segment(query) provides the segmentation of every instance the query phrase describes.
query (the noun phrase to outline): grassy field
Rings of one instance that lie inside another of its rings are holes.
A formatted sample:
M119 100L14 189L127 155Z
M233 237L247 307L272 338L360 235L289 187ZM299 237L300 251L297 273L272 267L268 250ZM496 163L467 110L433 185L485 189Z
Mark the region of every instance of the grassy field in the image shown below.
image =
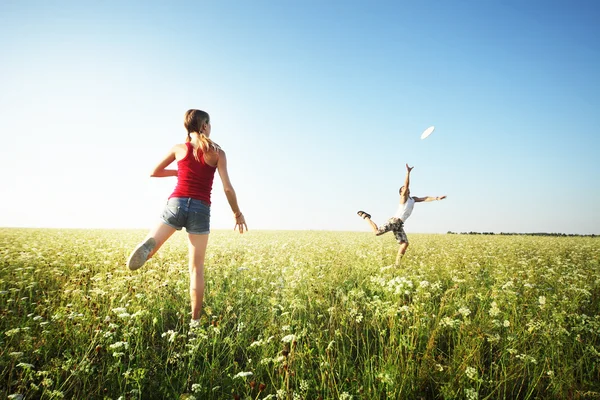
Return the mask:
M0 394L1 398L154 399L573 399L600 398L600 238L442 235L410 235L411 245L400 269L386 267L394 261L397 247L391 234L377 238L367 233L299 232L251 232L242 236L229 231L212 233L207 254L205 306L201 326L190 331L186 236L179 232L141 271L129 272L124 264L129 251L147 232L137 231L0 229Z

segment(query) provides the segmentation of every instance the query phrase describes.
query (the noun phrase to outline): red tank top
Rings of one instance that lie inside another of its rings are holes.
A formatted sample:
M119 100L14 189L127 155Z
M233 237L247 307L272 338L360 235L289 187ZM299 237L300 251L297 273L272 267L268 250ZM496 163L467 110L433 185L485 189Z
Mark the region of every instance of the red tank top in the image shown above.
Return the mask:
M178 197L191 198L204 201L210 204L211 193L216 167L209 166L204 160L204 154L200 149L198 152L199 161L196 160L193 153L194 150L192 144L188 142L186 143L187 153L185 157L177 162L178 167L177 184L174 191L169 198Z

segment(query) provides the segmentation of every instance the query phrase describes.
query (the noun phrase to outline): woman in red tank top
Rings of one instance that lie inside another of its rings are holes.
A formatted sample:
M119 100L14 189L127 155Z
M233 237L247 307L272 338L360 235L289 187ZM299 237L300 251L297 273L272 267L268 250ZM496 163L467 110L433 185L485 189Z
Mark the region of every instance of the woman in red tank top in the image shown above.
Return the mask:
M151 172L151 177L177 177L177 184L166 205L161 218L161 223L151 230L145 240L136 247L129 257L127 264L130 270L135 270L144 265L176 230L181 230L184 226L188 234L189 244L190 297L191 301L191 325L197 325L200 317L204 290L204 262L210 228L210 210L212 185L215 171L219 173L227 199L232 210L235 221L234 229L242 233L248 229L244 217L239 208L236 195L228 175L226 154L217 144L210 139L211 128L209 115L204 111L192 109L187 111L184 118L184 125L187 131L186 143L175 145ZM166 169L173 161L177 162L178 169Z

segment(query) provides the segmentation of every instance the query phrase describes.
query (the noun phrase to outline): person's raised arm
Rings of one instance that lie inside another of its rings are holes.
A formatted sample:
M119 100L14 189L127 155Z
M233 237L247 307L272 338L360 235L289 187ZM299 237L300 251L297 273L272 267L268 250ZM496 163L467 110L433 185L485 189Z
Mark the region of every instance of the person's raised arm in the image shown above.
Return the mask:
M177 176L177 169L166 169L175 159L175 147L173 147L165 157L155 166L150 175L152 177L166 177Z
M410 173L414 167L409 167L408 163L406 166L407 171L403 187L405 189L404 190L401 194L401 203L405 203L407 201L408 197L410 180Z
M239 230L240 233L244 233L244 227L247 232L248 228L244 216L240 210L237 200L237 196L229 178L227 168L227 159L224 151L220 150L217 164L217 168L222 182L223 188L229 204L234 215L235 223L234 230Z
M410 179L410 173L414 167L410 167L408 166L410 165L406 164L407 173L405 179L404 185L405 189L405 191L409 189Z
M448 196L444 195L443 196L439 196L433 197L429 196L421 197L414 197L413 195L413 199L416 201L414 202L429 202L433 201L442 200L446 198Z

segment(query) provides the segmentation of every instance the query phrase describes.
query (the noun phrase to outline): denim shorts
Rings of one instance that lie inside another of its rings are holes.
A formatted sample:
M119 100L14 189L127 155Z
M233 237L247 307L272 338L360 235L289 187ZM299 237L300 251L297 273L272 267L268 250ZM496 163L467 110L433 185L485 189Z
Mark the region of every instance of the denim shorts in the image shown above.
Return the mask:
M162 222L180 231L184 226L189 234L210 234L210 205L204 201L188 198L173 197L168 200L161 218Z

